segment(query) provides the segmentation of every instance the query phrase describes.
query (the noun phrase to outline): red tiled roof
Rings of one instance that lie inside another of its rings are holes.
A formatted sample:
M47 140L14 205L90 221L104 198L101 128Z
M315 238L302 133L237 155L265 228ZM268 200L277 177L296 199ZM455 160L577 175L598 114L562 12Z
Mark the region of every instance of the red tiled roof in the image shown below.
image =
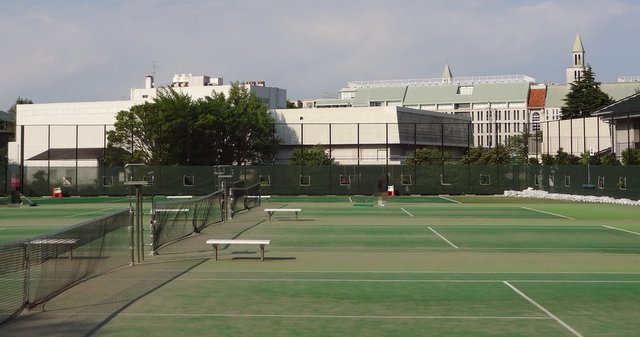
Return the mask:
M546 90L547 89L531 89L529 94L528 103L528 107L531 108L542 108L545 106Z

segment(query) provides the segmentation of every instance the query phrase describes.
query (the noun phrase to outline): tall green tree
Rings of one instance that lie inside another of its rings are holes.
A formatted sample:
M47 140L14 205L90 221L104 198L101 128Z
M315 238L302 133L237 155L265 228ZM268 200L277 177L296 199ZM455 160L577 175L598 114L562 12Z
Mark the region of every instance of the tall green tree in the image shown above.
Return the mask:
M591 67L587 65L583 75L576 81L570 84L570 89L565 99L565 105L561 110L561 119L568 119L588 117L596 110L614 102L614 100L600 88L601 83L595 80L595 75Z
M239 83L233 83L227 98L223 93L214 93L208 97L195 101L188 95L179 93L171 88L160 90L157 98L150 102L135 106L127 111L121 111L116 118L113 131L108 132L109 143L114 148L121 148L130 152L131 161L139 161L152 165L199 165L252 163L270 160L278 141L273 139L274 122L268 111L266 105ZM111 163L121 163L122 154L113 150L113 156L109 158Z

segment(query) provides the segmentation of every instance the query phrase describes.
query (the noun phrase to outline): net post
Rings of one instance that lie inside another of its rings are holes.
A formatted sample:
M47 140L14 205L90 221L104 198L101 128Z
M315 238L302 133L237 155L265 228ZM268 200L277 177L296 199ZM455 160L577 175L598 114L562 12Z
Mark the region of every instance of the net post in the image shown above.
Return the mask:
M134 260L134 212L133 207L129 206L129 224L128 228L129 242L130 264L130 266L133 266L135 261Z

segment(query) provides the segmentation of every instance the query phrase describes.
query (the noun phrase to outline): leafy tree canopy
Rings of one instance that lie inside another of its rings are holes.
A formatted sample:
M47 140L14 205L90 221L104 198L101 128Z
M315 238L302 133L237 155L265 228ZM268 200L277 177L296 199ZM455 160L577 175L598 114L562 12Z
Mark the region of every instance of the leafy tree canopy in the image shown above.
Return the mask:
M588 117L596 110L614 102L610 96L601 90L600 86L600 82L595 81L595 75L590 66L587 66L582 76L576 81L570 84L570 89L565 99L565 105L561 110L562 119L568 119Z
M444 152L438 149L418 148L415 153L414 157L409 158L405 161L407 165L431 165L442 164L446 161L449 161L451 158L451 154L445 151Z
M194 101L189 95L179 93L170 87L158 91L158 97L151 102L134 106L129 110L118 113L113 131L108 132L108 139L111 149L122 148L129 152L129 160L123 157L122 152L108 151L108 162L117 164L123 161L142 162L152 165L199 165L252 163L270 160L278 140L273 138L274 122L263 102L239 83L233 83L227 98L223 93L215 93L205 98Z
M301 166L319 166L330 165L334 163L334 158L331 158L325 149L322 145L316 145L311 148L296 148L292 153L290 160L290 165Z

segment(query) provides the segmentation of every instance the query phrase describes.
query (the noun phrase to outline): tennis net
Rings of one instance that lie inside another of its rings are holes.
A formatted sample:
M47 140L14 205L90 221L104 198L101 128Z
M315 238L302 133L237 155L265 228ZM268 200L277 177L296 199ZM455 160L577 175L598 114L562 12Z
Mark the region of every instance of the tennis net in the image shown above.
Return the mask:
M133 220L132 213L127 209L106 216L88 221L70 227L24 240L13 241L0 244L0 323L7 321L18 315L25 308L32 308L48 300L77 283L130 263L130 238L128 230Z
M223 205L224 193L220 190L205 196L192 200L152 203L151 234L152 254L158 254L158 250L164 246L195 233L199 233L202 229L211 224L224 221Z
M257 183L253 185L248 187L230 187L230 211L232 216L241 211L246 210L260 206L261 202L260 183Z

